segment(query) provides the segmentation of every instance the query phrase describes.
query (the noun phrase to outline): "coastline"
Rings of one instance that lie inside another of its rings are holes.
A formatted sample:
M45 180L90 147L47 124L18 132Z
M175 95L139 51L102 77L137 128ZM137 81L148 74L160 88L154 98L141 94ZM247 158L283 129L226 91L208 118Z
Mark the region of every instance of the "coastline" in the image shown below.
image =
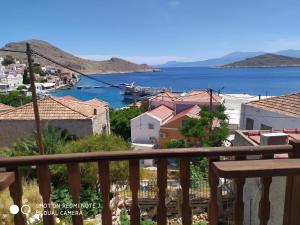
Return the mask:
M148 68L150 69L141 70L125 71L104 71L106 72L100 71L102 72L98 71L95 71L81 72L87 75L97 75L114 74L120 74L137 73L142 73L151 72L156 73L154 72L159 72L162 70L158 68Z

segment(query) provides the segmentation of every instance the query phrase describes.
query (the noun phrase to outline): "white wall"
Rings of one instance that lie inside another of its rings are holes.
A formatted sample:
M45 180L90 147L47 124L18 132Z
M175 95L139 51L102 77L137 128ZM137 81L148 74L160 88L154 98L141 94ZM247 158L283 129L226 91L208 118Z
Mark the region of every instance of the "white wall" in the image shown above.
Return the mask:
M260 130L261 128L261 124L263 124L272 127L272 129L294 128L300 128L300 117L294 117L270 111L244 104L242 104L241 107L240 128L242 130L246 130L246 119L249 118L254 120L254 124L253 129L256 130Z
M158 144L159 136L160 125L161 121L157 118L152 116L147 113L144 113L139 116L132 119L131 122L131 141L135 143L150 143L150 137L154 137L157 141ZM149 123L153 123L154 125L154 129L149 129L148 125Z

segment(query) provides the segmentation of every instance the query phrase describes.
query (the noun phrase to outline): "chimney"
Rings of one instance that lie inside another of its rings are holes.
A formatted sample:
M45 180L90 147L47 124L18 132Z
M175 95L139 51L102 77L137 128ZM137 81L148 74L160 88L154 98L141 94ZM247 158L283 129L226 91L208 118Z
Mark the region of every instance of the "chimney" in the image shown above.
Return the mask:
M97 115L97 110L98 109L94 108L94 115Z
M288 139L289 135L285 133L279 132L277 133L262 133L260 136L261 139L260 144L263 145L284 145L288 144ZM288 154L274 154L274 158L288 158Z

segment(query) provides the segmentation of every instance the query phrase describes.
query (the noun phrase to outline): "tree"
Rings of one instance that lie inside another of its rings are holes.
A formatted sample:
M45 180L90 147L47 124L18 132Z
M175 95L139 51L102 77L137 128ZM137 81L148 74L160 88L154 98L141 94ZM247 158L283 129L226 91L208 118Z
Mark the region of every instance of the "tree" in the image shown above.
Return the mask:
M136 117L142 113L141 109L137 108L126 108L124 109L115 110L111 109L110 112L110 121L111 131L116 134L122 137L126 140L130 138L131 134L130 124L130 120Z
M32 101L32 98L29 96L27 96L18 91L12 91L7 94L0 94L0 103L1 103L15 107L17 107L28 103Z
M28 68L24 69L23 78L23 84L30 84L30 81L28 73L28 69L26 69Z
M214 147L221 146L224 141L225 141L229 134L228 122L228 118L225 113L225 108L223 105L219 105L215 111L211 111L206 107L202 108L200 114L200 119L192 119L188 120L186 124L181 128L181 133L188 138L193 137L199 138L199 141L202 146L210 146ZM215 123L218 123L218 126L215 126Z
M9 55L8 55L6 56L5 57L3 61L2 60L2 65L5 66L7 66L14 63L15 62L13 57Z

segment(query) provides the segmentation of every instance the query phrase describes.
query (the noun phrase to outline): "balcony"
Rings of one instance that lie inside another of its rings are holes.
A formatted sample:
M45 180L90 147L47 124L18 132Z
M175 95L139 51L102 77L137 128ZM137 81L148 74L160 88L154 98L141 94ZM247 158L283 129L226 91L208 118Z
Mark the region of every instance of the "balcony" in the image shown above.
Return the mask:
M192 211L189 203L190 171L190 158L195 157L209 157L209 183L210 189L208 211L210 225L217 225L219 216L218 197L218 186L220 177L233 179L235 183L234 225L242 225L244 220L244 213L243 190L246 178L253 177L261 177L262 189L259 211L260 225L267 225L270 215L270 204L269 195L270 185L274 176L287 176L285 204L283 225L294 225L299 224L300 216L297 212L300 204L300 199L297 185L300 181L300 158L300 143L291 141L289 145L281 145L245 147L235 147L225 148L221 147L213 148L171 149L144 151L99 152L67 154L5 158L0 159L0 167L5 168L10 172L1 173L0 180L0 190L9 187L11 196L16 205L21 206L22 189L21 178L18 171L20 167L36 166L37 170L39 189L45 206L43 220L43 224L48 225L55 224L54 217L50 212L51 175L49 171L49 165L64 164L68 167L69 188L74 204L73 212L80 212L79 204L80 184L80 163L97 162L99 171L99 182L103 200L102 225L112 225L112 215L110 207L110 192L109 167L111 161L129 160L129 184L131 191L132 201L130 211L131 225L140 225L140 212L138 200L138 194L140 187L140 165L139 160L148 159L158 159L157 174L158 197L157 224L162 225L167 224L167 213L165 204L167 181L167 158L178 158L180 163L180 182L182 197L181 213L183 225L192 225ZM14 224L19 225L26 225L25 219L20 212L14 216ZM72 215L73 225L83 225L83 219L81 215ZM289 159L274 159L274 154L289 153ZM261 160L249 160L246 156L261 155Z

